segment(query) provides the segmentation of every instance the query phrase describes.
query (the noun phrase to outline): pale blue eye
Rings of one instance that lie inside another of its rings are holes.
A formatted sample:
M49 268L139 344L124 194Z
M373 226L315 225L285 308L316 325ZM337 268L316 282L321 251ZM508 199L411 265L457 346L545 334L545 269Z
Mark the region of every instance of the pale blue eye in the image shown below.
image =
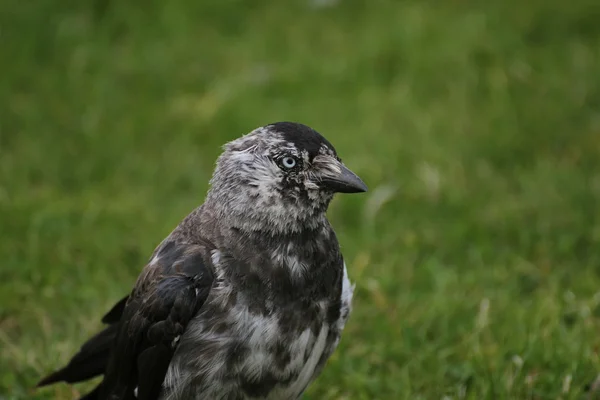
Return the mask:
M281 162L284 167L290 169L296 166L296 160L292 157L284 157Z

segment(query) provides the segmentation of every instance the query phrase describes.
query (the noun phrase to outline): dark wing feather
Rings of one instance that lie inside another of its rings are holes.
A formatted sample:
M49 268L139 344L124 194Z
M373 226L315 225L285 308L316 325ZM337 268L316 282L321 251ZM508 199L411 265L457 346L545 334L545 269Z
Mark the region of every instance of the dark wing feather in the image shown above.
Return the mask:
M138 367L138 382L145 382L138 387L138 393L137 400L143 400L152 399L156 398L156 394L160 392L172 355L172 350L169 345L159 344L151 347L143 351L137 359Z
M109 312L105 314L101 321L106 324L110 324L117 323L120 319L123 313L126 304L128 300L129 296L126 296L114 305Z
M208 267L210 260L209 254L205 246L176 243L163 245L164 253L158 252L157 261L147 266L139 279L124 309L119 325L119 330L102 384L102 398L109 398L113 400L125 400L134 399L134 389L138 391L137 400L153 400L157 399L179 337L207 298L212 286L213 276L212 268Z
M156 251L156 261L145 268L130 295L122 299L102 318L102 322L111 324L87 341L65 367L42 379L37 386L43 386L62 381L73 383L82 381L104 374L104 380L81 400L115 400L133 399L133 389L138 388L138 400L156 400L176 346L176 338L183 333L187 324L202 305L210 292L213 280L213 273L210 255L211 245L196 245L166 240Z
M41 380L37 385L39 387L62 381L69 383L74 383L84 381L95 377L104 373L109 358L110 350L118 332L118 325L112 324L88 340L80 349L64 368L54 372Z

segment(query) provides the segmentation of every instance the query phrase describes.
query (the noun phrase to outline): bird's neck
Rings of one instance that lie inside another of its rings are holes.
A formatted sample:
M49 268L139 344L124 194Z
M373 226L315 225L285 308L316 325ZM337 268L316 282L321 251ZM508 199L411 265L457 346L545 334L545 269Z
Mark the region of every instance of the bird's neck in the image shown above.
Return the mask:
M324 214L313 227L293 230L274 230L269 226L264 229L245 229L244 224L232 223L227 218L223 219L217 214L213 205L207 202L190 214L177 229L178 234L187 235L192 241L197 236L209 241L214 248L230 260L229 267L221 271L232 280L242 279L237 284L242 285L246 282L271 282L276 279L278 292L281 296L294 298L304 293L318 293L324 297L341 273L342 263L341 255L336 235ZM254 276L258 279L248 279Z
M276 279L284 296L298 297L298 291L303 292L310 288L314 291L326 293L332 282L321 282L321 277L327 276L333 279L340 270L341 266L341 256L338 241L330 225L326 222L318 227L291 233L284 233L274 235L272 231L256 231L250 232L235 228L228 230L228 250L235 260L242 261L236 264L238 274L249 276L256 276L260 282L269 282Z
M329 225L326 216L326 207L312 207L297 202L280 199L265 199L249 197L246 192L233 190L226 194L209 192L206 201L206 207L212 211L221 225L244 232L270 236L293 235L299 234L305 231L313 231Z

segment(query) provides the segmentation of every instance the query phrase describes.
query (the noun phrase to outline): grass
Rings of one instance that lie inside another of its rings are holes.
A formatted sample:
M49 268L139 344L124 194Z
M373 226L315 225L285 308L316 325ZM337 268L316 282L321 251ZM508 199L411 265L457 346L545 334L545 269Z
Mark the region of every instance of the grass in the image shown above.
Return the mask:
M220 144L267 122L293 119L313 126L331 140L349 166L362 176L372 189L367 195L337 197L329 213L343 247L352 279L357 282L355 309L337 353L305 398L309 399L581 399L600 395L586 388L600 373L600 23L600 7L592 1L475 2L312 0L281 2L203 1L36 1L5 0L0 5L0 279L0 399L70 399L87 386L31 390L39 376L65 363L86 337L100 328L99 317L130 288L151 251L182 217L202 201Z

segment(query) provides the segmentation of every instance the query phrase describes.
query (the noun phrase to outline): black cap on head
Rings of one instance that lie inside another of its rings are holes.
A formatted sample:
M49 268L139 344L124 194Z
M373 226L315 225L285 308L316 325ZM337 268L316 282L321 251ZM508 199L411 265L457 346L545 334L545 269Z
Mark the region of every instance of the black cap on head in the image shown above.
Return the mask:
M311 159L315 157L319 152L322 146L326 145L337 157L337 153L333 145L317 131L305 125L294 122L277 122L266 126L282 134L285 140L294 144L299 149L307 150Z

